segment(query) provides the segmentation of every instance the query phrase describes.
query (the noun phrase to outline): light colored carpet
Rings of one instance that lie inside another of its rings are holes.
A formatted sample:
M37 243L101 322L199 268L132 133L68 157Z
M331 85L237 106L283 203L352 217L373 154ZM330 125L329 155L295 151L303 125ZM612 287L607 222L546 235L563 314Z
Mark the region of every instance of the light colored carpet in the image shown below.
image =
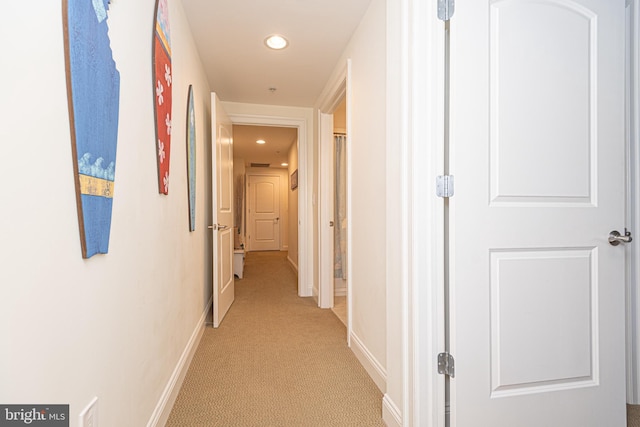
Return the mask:
M640 406L638 405L627 405L627 427L640 427Z
M197 350L166 425L170 427L202 427L298 426L303 427L326 426L381 427L382 395L346 344L345 327L330 310L320 310L312 298L298 298L295 272L290 268L284 252L248 252L246 258L244 278L236 281L236 298L220 328L214 329L208 326Z
M342 323L346 326L347 322L347 313L346 296L334 296L334 306L332 310L337 317L339 318Z

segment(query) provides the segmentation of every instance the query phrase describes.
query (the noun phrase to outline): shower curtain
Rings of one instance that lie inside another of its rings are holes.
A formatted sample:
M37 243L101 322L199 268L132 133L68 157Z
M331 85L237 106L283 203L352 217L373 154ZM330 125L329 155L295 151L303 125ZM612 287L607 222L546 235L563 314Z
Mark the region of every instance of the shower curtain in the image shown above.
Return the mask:
M347 226L346 203L346 135L342 134L334 134L335 163L334 164L334 183L335 187L334 216L335 221L334 226L334 277L337 278L347 279L346 275L347 271L346 265L347 257L346 253L347 245Z
M238 175L234 188L235 191L234 222L235 231L234 236L234 248L237 249L243 247L243 242L241 237L244 233L245 222L244 207L244 187L245 175Z

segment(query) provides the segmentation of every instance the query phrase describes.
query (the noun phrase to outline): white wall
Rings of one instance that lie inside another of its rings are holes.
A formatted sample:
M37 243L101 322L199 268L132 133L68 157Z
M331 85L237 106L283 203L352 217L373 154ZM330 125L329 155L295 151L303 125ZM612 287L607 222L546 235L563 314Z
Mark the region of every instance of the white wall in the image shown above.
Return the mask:
M0 403L70 403L71 426L77 426L78 414L95 395L99 397L99 426L144 426L157 414L164 391L192 334L197 330L211 295L210 236L206 227L210 220L210 171L208 167L210 132L209 88L179 1L169 1L173 52L173 127L170 194L165 196L158 195L151 67L153 0L111 1L109 16L111 45L121 77L120 112L115 192L109 253L82 260L77 218L66 87L61 2L46 0L7 3L0 15L0 34L6 43L3 51L0 141L0 266ZM197 231L189 233L185 135L186 104L188 85L193 83L197 118Z
M372 0L371 4L334 70L334 76L342 73L348 58L352 61L352 76L350 120L351 126L349 134L351 179L349 183L351 202L350 210L351 266L352 330L351 343L354 351L372 376L384 391L386 372L386 294L387 290L386 273L386 208L387 200L386 177L386 53L386 0Z

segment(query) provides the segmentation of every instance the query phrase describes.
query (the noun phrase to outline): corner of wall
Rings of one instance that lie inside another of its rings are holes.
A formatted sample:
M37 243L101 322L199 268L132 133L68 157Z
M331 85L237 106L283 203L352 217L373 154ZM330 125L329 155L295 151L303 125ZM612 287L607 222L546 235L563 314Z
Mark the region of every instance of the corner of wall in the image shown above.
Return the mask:
M386 393L383 399L382 416L383 420L388 427L402 427L402 416L401 412L395 403L394 403L389 395Z

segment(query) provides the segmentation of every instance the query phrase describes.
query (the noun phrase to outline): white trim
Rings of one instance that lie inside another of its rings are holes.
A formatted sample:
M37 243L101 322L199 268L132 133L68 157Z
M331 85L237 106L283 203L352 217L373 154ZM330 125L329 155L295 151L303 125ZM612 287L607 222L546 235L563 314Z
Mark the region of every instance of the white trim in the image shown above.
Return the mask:
M629 61L626 71L627 94L632 95L627 100L627 136L628 172L627 197L628 201L627 216L627 225L634 235L635 240L640 233L640 198L638 194L640 187L640 124L637 119L640 111L640 42L638 42L640 35L640 0L627 0L626 6L628 11L626 30L627 54ZM639 320L640 298L640 263L637 259L639 251L637 245L627 245L625 249L627 257L627 354L627 404L640 404L640 327Z
M435 195L435 177L443 173L444 159L444 24L437 19L437 4L420 0L403 0L401 16L401 122L403 144L402 161L407 167L405 189L402 194L402 232L407 261L403 266L409 273L403 293L403 317L402 321L403 347L403 384L402 421L404 426L445 427L445 399L444 376L437 374L437 354L444 350L445 327L444 294L444 202Z
M152 415L147 424L147 427L165 426L188 370L205 330L207 317L211 311L212 307L213 297L211 297L205 308L175 368L169 379Z
M298 128L298 251L299 257L298 292L299 297L307 297L312 296L313 285L314 281L312 268L314 251L313 244L313 238L307 235L313 236L313 221L308 208L308 187L310 180L308 166L308 156L312 154L309 149L309 141L307 141L307 130L308 126L307 119L295 117L290 117L234 113L228 114L233 124L268 126L293 127Z
M330 166L327 158L323 159L323 152L327 152L322 142L328 143L329 139L324 138L326 131L322 132L323 115L332 114L346 96L346 126L347 144L346 148L347 166L347 186L346 190L347 208L347 292L347 344L351 346L352 326L352 291L351 287L352 279L352 226L353 222L352 213L352 154L351 145L352 132L351 117L352 105L351 80L352 82L351 59L347 59L343 69L336 73L321 95L317 104L319 123L319 150L318 169L319 173L318 186L319 201L318 208L319 223L318 228L319 241L318 246L319 266L318 303L324 308L332 307L334 293L332 249L328 251L331 259L327 259L328 242L333 246L333 236L332 229L326 226L327 217L333 214L324 212L322 200L326 200L323 196L323 191L327 192L327 173L332 174L332 169L326 169ZM333 128L330 132L330 142L333 143Z
M334 76L330 83L327 83L316 105L318 110L325 113L332 114L336 109L346 95L348 67L348 60L342 69L336 74Z
M396 404L392 400L388 394L385 394L383 398L382 417L383 420L388 427L402 427L402 416L400 411Z
M297 274L298 272L298 267L296 263L287 255L287 259L291 266L295 271Z
M352 174L353 167L352 158L352 107L353 102L352 89L352 63L351 59L347 59L346 74L346 115L347 137L346 136L347 176L346 196L347 202L347 293L347 344L351 347L351 339L353 328L352 320L353 306L352 295L353 271L351 266L353 265L353 228L352 185L353 181Z
M378 361L357 336L356 334L352 333L351 336L351 349L352 351L360 362L381 392L385 393L386 389L386 371L382 364Z

